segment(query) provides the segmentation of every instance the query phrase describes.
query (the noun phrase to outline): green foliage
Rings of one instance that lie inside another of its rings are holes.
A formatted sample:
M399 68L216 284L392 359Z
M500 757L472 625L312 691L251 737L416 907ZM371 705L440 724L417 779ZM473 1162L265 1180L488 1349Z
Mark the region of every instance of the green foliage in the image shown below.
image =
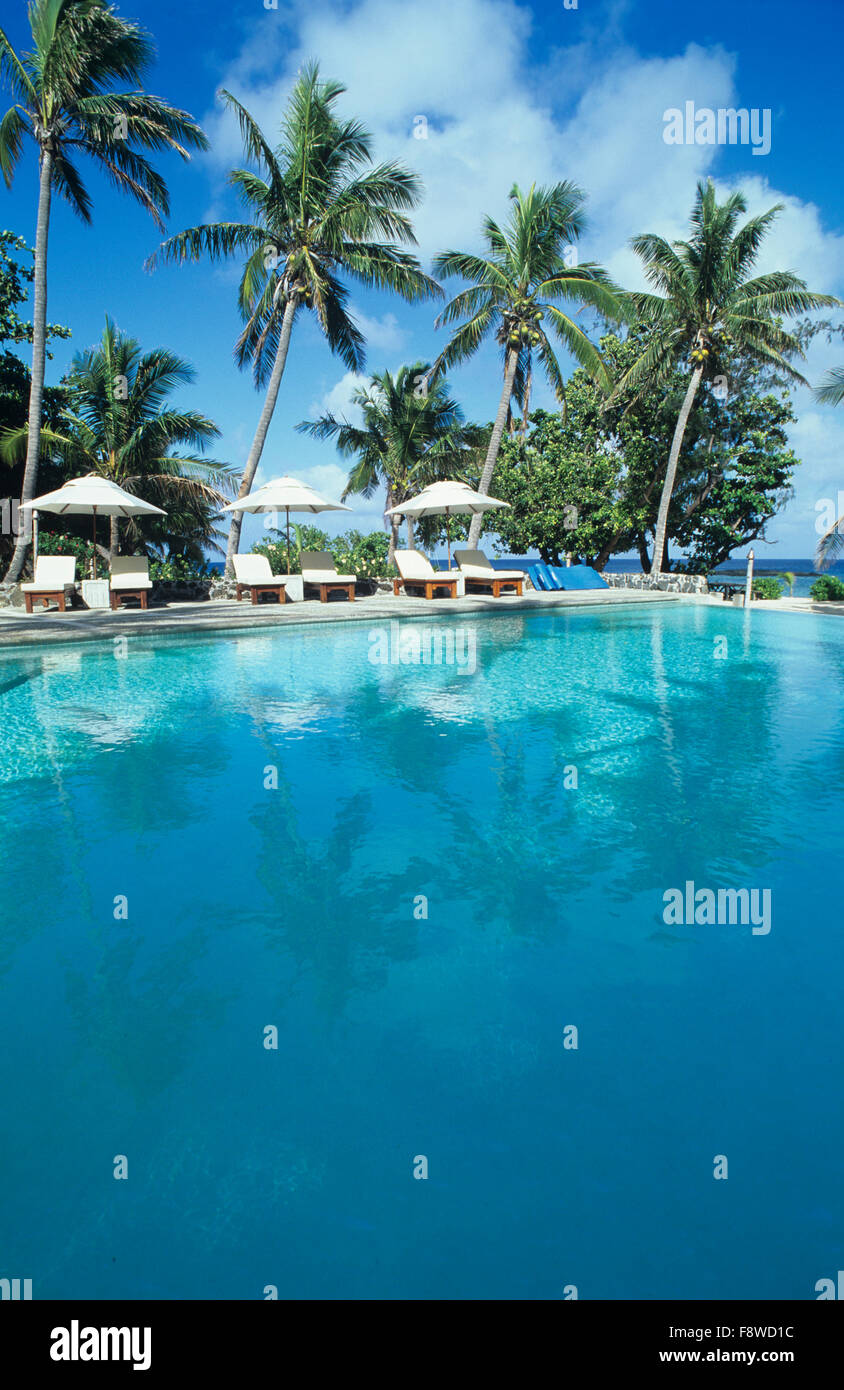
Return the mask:
M360 579L385 577L391 572L388 562L389 538L386 532L378 531L367 534L352 530L332 538L315 526L291 526L291 573L301 573L300 557L302 550L328 551L338 572L356 574ZM252 553L267 555L273 574L287 574L287 551L286 538L264 541L252 545Z
M567 551L591 562L604 552L612 552L614 538L628 537L629 519L622 498L623 472L620 457L597 447L597 388L586 382L585 373L575 373L579 379L570 395L566 421L540 410L531 417L533 426L525 442L514 436L504 442L500 453L495 485L496 495L511 504L511 510L493 513L487 524L499 534L501 550L522 554L535 549L547 563L561 564ZM589 420L588 400L594 395L596 418Z
M793 587L797 576L791 572L785 572L778 577L787 587L789 591L789 596L793 595Z
M327 533L314 525L302 525L293 523L291 527L290 544L290 573L300 573L300 555L303 550L320 551L329 550L330 539ZM273 574L286 574L288 570L288 550L286 533L274 527L269 529L269 539L255 543L252 547L252 553L265 555L269 561Z
M235 348L239 366L252 362L256 385L266 384L276 356L282 320L287 306L311 312L329 344L353 372L364 365L364 338L348 310L348 292L339 275L345 272L364 284L390 290L413 302L441 293L438 286L401 245L415 241L408 213L421 199L421 187L415 175L396 162L374 166L372 138L359 122L337 115L336 106L345 89L340 83L321 80L316 63L301 70L282 116L280 141L275 148L246 108L226 89L218 93L238 121L249 168L232 170L230 181L241 196L247 221L198 225L169 238L147 264L194 261L205 255L214 260L236 257L244 260L238 302L245 326Z
M331 540L330 547L338 573L353 573L360 579L372 579L385 577L388 572L389 537L384 531L377 531L365 534L356 530L351 530Z
M583 370L574 371L567 384L565 418L540 411L531 416L532 428L524 438L513 434L503 442L494 492L512 505L512 511L490 516L488 529L497 531L503 549L522 554L534 546L547 561L558 564L567 551L601 569L610 555L637 548L644 569L650 569L648 549L654 531L663 477L686 380L679 366L662 386L646 391L623 392L608 406L600 390ZM751 366L738 357L732 358L730 393L725 401L708 388L701 391L689 421L668 517L668 539L688 552L677 568L695 573L708 573L743 544L764 535L765 525L790 496L790 479L799 461L788 447L786 428L794 417L785 383L773 372ZM600 346L605 361L615 376L622 376L639 357L646 334L640 327L622 341L615 333L603 336Z
M166 184L141 151L175 150L188 159L187 147L206 149L209 141L190 116L142 90L143 75L154 64L155 50L150 36L133 22L123 20L105 0L33 0L28 9L31 43L17 55L5 35L0 32L0 61L13 101L0 121L0 171L10 187L27 139L32 139L39 154L48 147L52 157L52 187L86 223L91 220L91 200L75 161L84 154L121 190L139 202L161 226L170 208Z
M753 580L752 597L761 600L776 600L782 596L782 586L778 577L766 576Z
M77 579L91 577L91 563L94 553L94 548L92 540L64 532L50 532L39 529L38 549L40 554L49 555L74 555L77 559ZM101 578L108 577L109 571L108 562L97 549L96 560L97 564L96 577Z
M42 449L60 475L55 486L69 478L93 472L163 509L166 515L119 519L119 536L125 539L129 552L141 543L160 550L164 559L180 554L192 563L201 563L204 547L216 545L215 517L233 489L233 471L218 461L202 457L206 445L220 434L216 424L196 411L176 407L170 398L178 388L191 385L195 376L192 366L162 346L145 352L137 341L117 329L107 315L103 334L96 346L76 355L63 385L64 404L59 419L41 431ZM2 457L22 459L26 449L27 428L24 424L2 435ZM85 517L80 517L69 526L85 535Z
M178 555L162 559L154 559L150 562L149 569L150 578L154 580L173 581L191 580L201 578L206 578L212 573L205 561Z
M302 422L297 428L319 439L334 439L341 457L355 459L342 498L357 494L369 497L382 487L386 492L386 510L401 503L430 483L443 478L460 478L473 462L487 432L465 421L462 409L450 395L448 383L442 376L433 381L431 365L422 360L402 367L395 375L387 371L371 377L368 385L353 392L352 402L364 416L361 428L327 413L315 422ZM397 542L399 521L390 517L393 545Z
M572 262L570 253L585 228L585 193L569 180L550 187L533 186L525 193L516 185L511 189L509 215L503 226L487 217L483 232L485 256L446 250L435 258L434 270L445 278L456 277L470 284L452 299L439 317L438 325L458 325L438 361L437 368L448 368L472 356L483 342L492 336L505 353L505 362L516 374L512 388L518 400L527 398L534 366L537 362L559 400L564 398L563 375L555 350L557 342L608 391L612 384L600 355L575 314L566 312L576 301L615 323L627 317L621 293L600 265Z
M835 576L825 575L814 581L810 588L810 596L815 602L836 601L844 601L844 581Z

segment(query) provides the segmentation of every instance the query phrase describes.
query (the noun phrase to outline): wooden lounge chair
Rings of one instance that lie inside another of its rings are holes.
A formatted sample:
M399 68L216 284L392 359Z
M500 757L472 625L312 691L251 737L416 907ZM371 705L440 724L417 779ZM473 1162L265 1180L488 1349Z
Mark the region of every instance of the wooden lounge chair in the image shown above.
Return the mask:
M116 611L127 597L137 599L142 609L148 609L148 593L152 587L152 582L149 577L149 562L146 556L113 556L110 565L110 601L112 611Z
M327 602L329 593L336 591L345 592L349 601L354 601L356 575L338 575L330 552L303 551L300 556L300 562L303 585L319 586L320 602Z
M45 556L37 557L33 581L22 583L20 587L24 595L26 614L32 614L34 601L41 600L46 608L49 600L55 600L60 612L65 612L67 591L75 592L75 580L76 558L72 556Z
M395 551L395 560L400 577L393 580L393 593L398 596L401 586L408 594L411 588L423 588L425 599L432 599L436 589L447 589L449 597L457 598L457 583L461 576L459 571L441 572L435 570L422 552L414 550Z
M474 549L457 549L454 555L464 579L467 593L472 589L492 588L493 597L499 598L502 588L515 588L517 597L522 594L525 577L524 571L516 570L496 570L483 551Z
M285 587L288 578L273 574L267 556L259 554L235 554L233 558L236 581L236 598L240 602L245 588L251 591L251 604L257 605L261 594L268 593L275 594L279 603L285 603L287 599Z

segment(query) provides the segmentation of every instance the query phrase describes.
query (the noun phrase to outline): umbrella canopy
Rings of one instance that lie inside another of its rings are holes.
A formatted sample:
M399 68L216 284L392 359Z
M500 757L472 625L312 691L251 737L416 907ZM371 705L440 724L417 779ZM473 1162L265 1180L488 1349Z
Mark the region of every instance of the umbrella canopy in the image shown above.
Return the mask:
M140 515L166 515L162 509L127 492L110 480L97 474L90 474L67 481L60 489L21 505L21 511L43 511L63 515L93 515L93 539L96 552L96 520L98 515L125 517ZM96 554L91 564L96 574Z
M445 515L448 547L448 563L450 571L451 565L449 519L451 514L481 514L488 510L510 507L509 503L490 497L474 490L466 483L448 480L431 484L414 497L388 510L387 515L401 515L415 517Z
M269 481L254 491L226 506L221 510L254 513L278 512L284 510L287 515L286 525L287 539L288 574L290 573L290 526L289 515L290 511L316 514L324 511L353 510L343 504L328 501L308 485L288 475Z
M31 509L71 515L95 513L105 515L129 516L141 514L165 514L162 509L127 492L108 479L96 474L90 474L70 480L59 489L23 504L21 510Z

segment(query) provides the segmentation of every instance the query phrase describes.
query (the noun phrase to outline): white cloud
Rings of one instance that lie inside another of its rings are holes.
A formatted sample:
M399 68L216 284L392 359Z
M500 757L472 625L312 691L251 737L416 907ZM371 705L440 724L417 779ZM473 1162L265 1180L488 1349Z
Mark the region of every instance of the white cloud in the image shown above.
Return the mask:
M370 317L354 305L351 308L351 315L365 338L368 350L373 348L391 351L399 349L405 341L406 335L399 325L396 315L388 311L382 317Z
M355 392L368 385L369 378L363 374L352 372L346 372L339 381L312 404L310 418L314 419L328 412L338 419L345 419L356 426L362 424L362 412L352 399Z

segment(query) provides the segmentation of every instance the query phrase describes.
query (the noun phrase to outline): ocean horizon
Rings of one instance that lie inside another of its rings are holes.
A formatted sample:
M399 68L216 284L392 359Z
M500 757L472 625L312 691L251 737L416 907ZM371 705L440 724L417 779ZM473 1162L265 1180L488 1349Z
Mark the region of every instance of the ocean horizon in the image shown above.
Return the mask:
M793 589L793 597L808 597L811 584L820 576L811 557L784 557L775 562L770 556L756 558L753 573L757 576L779 576L786 572L792 572L796 577ZM611 573L642 573L642 567L638 556L612 556L607 563L604 570ZM537 554L529 555L505 555L491 557L494 563L502 567L511 566L524 567L537 562L540 558ZM746 557L732 557L718 565L712 573L727 575L743 575L746 570ZM844 578L844 560L833 564L824 572ZM224 561L209 561L209 569L215 573L223 573ZM433 556L435 564L445 567L446 555Z

